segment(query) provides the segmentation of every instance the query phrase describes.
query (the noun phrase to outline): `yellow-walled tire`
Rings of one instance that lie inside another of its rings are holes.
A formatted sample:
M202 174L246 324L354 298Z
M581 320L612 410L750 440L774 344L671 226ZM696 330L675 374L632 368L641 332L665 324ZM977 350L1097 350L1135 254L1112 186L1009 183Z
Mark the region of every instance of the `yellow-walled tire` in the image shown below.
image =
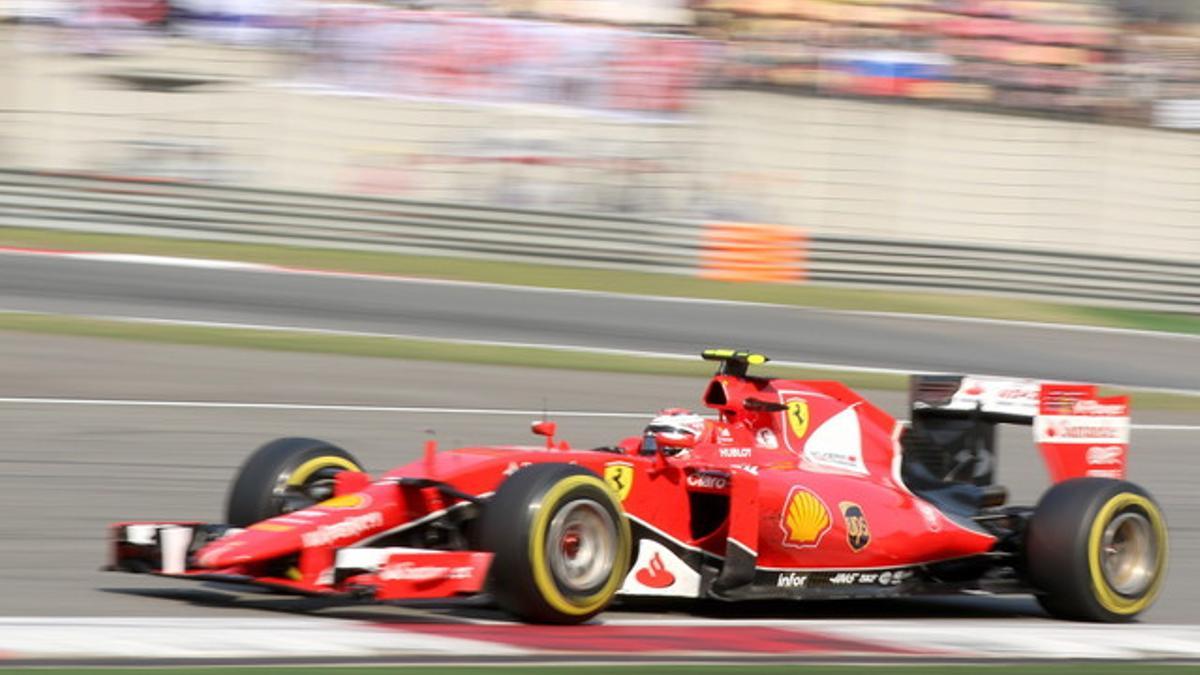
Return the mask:
M538 623L573 624L584 622L606 609L620 587L630 566L632 536L619 499L599 476L581 467L564 464L541 464L524 467L506 480L486 505L481 524L483 547L495 554L490 573L490 589L501 608L526 621Z
M1099 478L1084 478L1065 481L1054 486L1039 501L1026 533L1026 560L1030 581L1039 592L1038 600L1047 611L1056 617L1076 620L1110 622L1130 621L1151 606L1165 579L1168 551L1167 527L1160 508L1145 490L1130 482Z
M227 501L226 522L236 527L245 527L265 519L314 504L331 496L333 476L342 471L362 471L361 465L350 453L335 445L317 439L292 437L274 440L260 447L245 460L231 485Z

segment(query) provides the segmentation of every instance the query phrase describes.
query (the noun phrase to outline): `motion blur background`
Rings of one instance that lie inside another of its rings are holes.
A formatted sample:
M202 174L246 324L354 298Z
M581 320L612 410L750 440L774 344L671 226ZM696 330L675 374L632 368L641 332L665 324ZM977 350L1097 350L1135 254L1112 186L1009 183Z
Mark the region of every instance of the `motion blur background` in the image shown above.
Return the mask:
M618 363L614 352L682 357L707 346L753 347L865 390L897 417L908 415L901 372L970 372L1139 386L1131 476L1159 498L1172 521L1173 574L1151 621L1195 624L1200 603L1200 510L1194 449L1200 320L1200 3L1195 0L497 0L353 2L330 0L0 0L0 373L0 491L13 507L0 528L0 615L232 615L242 611L209 591L155 598L144 580L118 582L98 573L108 522L149 518L218 519L229 478L250 449L276 435L315 435L350 447L378 471L415 458L433 428L446 443L528 442L525 411L543 409L616 416L572 419L571 442L608 443L644 425L643 412L696 399L698 381L652 375L646 358ZM1025 428L1002 438L1001 478L1030 504L1047 484ZM513 284L508 287L315 274L169 256ZM941 616L1042 617L1030 598L1023 603L941 608ZM687 297L681 300L551 292L529 285ZM883 609L884 615L925 617L930 607ZM984 317L981 323L873 311ZM624 371L623 375L543 370L546 366ZM1028 321L1174 332L1090 330ZM665 360L652 371L661 375L691 372ZM27 249L103 251L91 257ZM131 345L108 336L177 343Z
M289 0L0 0L0 168L393 198L413 202L604 214L692 223L749 223L787 226L805 250L782 278L1052 294L1185 311L1196 307L1200 233L1200 4L1184 0L483 0L363 3ZM12 216L17 225L78 227L80 218L36 209L25 198ZM91 212L88 227L134 225ZM988 255L929 248L933 245L986 246ZM1008 263L983 279L971 269L995 265L996 250ZM679 265L705 265L702 250ZM1074 269L1070 278L1046 276L1065 267ZM677 238L646 243L670 250ZM706 230L684 238L728 236Z

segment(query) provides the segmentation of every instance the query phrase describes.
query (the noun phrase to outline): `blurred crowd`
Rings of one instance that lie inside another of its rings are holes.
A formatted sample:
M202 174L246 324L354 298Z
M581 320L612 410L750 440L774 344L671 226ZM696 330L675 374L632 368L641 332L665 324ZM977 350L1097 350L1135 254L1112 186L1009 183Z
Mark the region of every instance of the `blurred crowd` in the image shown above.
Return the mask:
M23 22L49 23L92 31L146 30L223 42L297 50L308 55L310 83L371 93L495 102L565 102L593 110L677 113L687 106L687 91L697 86L751 87L798 93L919 100L938 104L1183 128L1200 128L1200 3L1190 0L435 0L349 3L326 0L0 0L0 16Z
M904 97L1019 110L1078 114L1116 121L1149 121L1154 115L1156 102L1168 100L1178 109L1180 101L1200 100L1200 8L1193 1L1122 3L1103 0L702 0L697 6L698 32L729 44L725 67L732 81L867 96Z

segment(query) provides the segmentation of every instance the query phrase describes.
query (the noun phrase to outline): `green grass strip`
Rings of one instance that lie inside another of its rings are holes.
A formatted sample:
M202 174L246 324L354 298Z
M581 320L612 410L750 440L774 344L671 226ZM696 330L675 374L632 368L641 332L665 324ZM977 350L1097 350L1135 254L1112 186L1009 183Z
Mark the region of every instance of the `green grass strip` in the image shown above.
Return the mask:
M806 285L720 282L679 275L619 271L497 261L271 245L229 243L166 238L0 227L0 246L78 250L221 259L289 266L519 285L682 297L748 301L831 309L896 312L1089 325L1200 334L1200 315L1093 307L991 296L950 293L893 292Z
M712 374L715 366L698 358L685 360L539 348L462 344L433 340L332 334L294 330L270 330L161 324L32 313L0 313L0 330L8 331L192 345L456 363L705 378ZM769 363L753 371L765 376L813 380L836 380L858 390L902 391L907 389L908 378L901 375L868 373L789 367ZM1132 392L1134 409L1200 411L1200 398L1156 393ZM1105 394L1128 393L1118 389L1106 389Z
M349 673L357 675L513 675L533 673L540 675L738 675L751 671L758 675L853 675L861 673L876 675L1000 675L1008 673L1027 675L1181 675L1200 672L1200 666L1132 663L1100 663L961 665L770 665L754 664L732 665L645 665L619 664L608 666L521 665L517 666L397 666L259 667L234 666L224 667L136 668L94 668L4 669L3 672L54 675L85 672L96 675L212 675L229 672L247 672L256 675L332 675L336 673Z

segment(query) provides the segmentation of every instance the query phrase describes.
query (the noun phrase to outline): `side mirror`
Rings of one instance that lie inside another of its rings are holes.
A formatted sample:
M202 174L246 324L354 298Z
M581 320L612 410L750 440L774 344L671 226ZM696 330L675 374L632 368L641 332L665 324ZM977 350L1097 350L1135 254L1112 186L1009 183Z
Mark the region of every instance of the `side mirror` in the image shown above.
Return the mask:
M547 438L546 445L548 449L553 447L554 443L554 437L556 433L557 427L556 423L551 421L536 421L531 424L531 429L533 433Z

